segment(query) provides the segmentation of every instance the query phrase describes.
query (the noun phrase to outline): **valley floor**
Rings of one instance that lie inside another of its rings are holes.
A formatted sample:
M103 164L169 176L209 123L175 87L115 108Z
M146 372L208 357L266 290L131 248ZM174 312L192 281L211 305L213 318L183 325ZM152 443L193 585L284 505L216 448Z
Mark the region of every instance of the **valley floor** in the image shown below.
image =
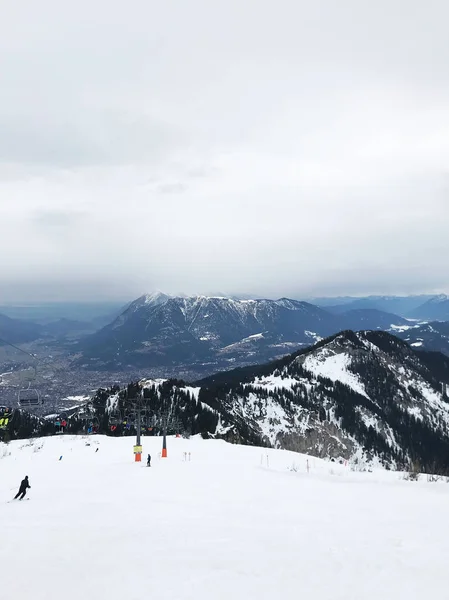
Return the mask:
M229 445L222 441L168 438L169 458L160 459L161 438L144 438L144 452L153 455L152 468L133 462L132 438L56 437L0 445L0 531L1 597L19 600L85 599L132 600L151 597L160 600L214 599L219 600L286 599L329 600L420 599L438 594L442 598L447 596L448 525L449 483L405 482L401 474L379 470L369 473L352 472L348 467L289 452ZM25 475L30 479L29 501L10 501Z

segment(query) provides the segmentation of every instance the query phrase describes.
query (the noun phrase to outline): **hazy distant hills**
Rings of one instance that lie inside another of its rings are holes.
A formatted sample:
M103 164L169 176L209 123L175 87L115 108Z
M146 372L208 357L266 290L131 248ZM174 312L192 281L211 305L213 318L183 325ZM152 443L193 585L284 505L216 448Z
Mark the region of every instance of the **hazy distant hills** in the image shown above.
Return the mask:
M123 311L126 304L126 301L118 302L95 302L74 302L28 303L0 305L0 314L4 315L10 318L33 322L41 325L54 322L63 319L67 319L73 321L93 323L98 320L102 326L111 321Z
M13 319L0 313L0 345L4 339L11 343L15 344L33 341L42 336L43 332L42 327L38 324L17 319Z
M312 302L335 314L340 314L349 310L360 309L374 309L398 315L407 318L423 318L420 316L413 316L419 313L420 308L435 297L430 295L419 295L417 296L407 296L403 297L397 296L371 296L359 298L351 297L327 298L314 298Z
M124 308L123 304L113 303L59 303L36 305L4 306L0 307L0 338L10 343L15 344L32 342L37 340L53 338L58 339L77 337L91 333L105 326L123 312Z
M427 301L410 312L409 316L412 318L431 321L449 321L449 297L446 295L440 295L436 297L428 299Z

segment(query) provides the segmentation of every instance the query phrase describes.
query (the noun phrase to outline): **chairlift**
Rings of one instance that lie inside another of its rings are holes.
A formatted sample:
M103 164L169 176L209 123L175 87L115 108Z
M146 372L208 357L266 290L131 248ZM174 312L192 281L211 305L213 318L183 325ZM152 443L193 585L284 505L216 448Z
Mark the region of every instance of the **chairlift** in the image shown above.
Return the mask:
M83 411L85 415L89 418L92 418L95 413L94 407L92 402L88 402L84 407Z
M41 398L39 393L37 389L31 387L31 382L35 381L37 373L36 365L27 370L29 373L30 369L32 372L31 376L27 376L26 378L20 378L23 380L28 380L28 387L22 387L18 392L18 405L23 408L35 407L43 404L45 402Z
M111 433L114 433L117 429L117 427L123 423L122 415L119 409L113 409L110 413L109 415L108 422L109 429Z
M88 434L95 433L99 430L99 421L94 412L92 403L89 402L85 405L79 408L75 415L77 419L83 423L83 427ZM62 416L66 415L66 413L63 413ZM64 420L68 421L68 417Z
M81 410L76 413L76 418L84 423L85 423L91 420L93 415L91 413Z
M79 408L77 412L75 414L78 419L84 422L88 422L89 421L93 418L94 414L93 408L91 403L89 403Z
M135 427L136 423L137 417L135 412L129 412L127 413L126 413L123 420L123 424L125 428L129 430L133 427Z
M153 417L151 415L146 409L142 409L140 413L140 426L142 430L144 430L151 426L153 421ZM126 427L128 428L133 427L137 428L138 422L138 411L136 410L134 411L130 411L126 416Z
M37 373L37 358L36 354L32 354L13 344L4 339L0 339L0 342L4 343L19 351L33 359L34 362L33 366L26 370L21 372L21 381L17 396L18 407L28 409L39 406L44 404L44 399L40 397L39 391L35 388L31 388L31 382L35 381ZM25 386L25 382L29 382L26 388ZM30 377L29 373L30 369L32 373ZM1 381L3 381L3 376L1 376Z
M18 393L18 405L23 408L38 406L43 404L43 400L41 400L38 390L34 388L28 387L29 388L20 389Z
M146 414L142 425L143 425L146 431L151 432L156 429L157 425L157 416L154 414L148 414L147 416Z
M122 423L122 417L121 413L119 409L114 409L110 412L109 416L108 421L109 426L116 426Z

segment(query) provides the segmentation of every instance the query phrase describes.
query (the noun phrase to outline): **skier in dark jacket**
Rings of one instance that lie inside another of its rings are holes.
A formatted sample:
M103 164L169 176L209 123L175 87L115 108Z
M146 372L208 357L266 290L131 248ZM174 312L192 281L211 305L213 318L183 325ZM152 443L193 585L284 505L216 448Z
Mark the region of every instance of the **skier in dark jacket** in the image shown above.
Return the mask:
M151 465L151 458L150 454L148 454L147 461L147 466L150 467Z
M31 486L29 485L28 476L25 476L24 480L21 482L19 490L14 499L15 499L19 498L21 500L25 497L27 489L31 489Z

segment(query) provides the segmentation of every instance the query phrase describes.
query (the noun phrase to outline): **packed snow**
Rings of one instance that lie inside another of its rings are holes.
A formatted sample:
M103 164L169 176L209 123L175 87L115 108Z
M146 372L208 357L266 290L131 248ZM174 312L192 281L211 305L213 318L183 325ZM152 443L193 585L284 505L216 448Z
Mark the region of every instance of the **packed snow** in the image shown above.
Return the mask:
M447 586L446 565L449 548L449 537L444 526L447 515L449 483L428 483L422 475L420 482L405 481L401 474L387 471L355 472L348 465L332 463L285 451L228 445L222 441L168 438L168 458L160 458L161 438L143 438L144 458L149 451L153 458L151 469L133 460L133 438L57 436L33 441L17 441L0 447L0 504L2 597L23 600L82 599L137 600L148 596L160 600L222 600L277 599L337 600L420 599L434 594L444 597ZM29 501L11 501L24 475L30 476Z

